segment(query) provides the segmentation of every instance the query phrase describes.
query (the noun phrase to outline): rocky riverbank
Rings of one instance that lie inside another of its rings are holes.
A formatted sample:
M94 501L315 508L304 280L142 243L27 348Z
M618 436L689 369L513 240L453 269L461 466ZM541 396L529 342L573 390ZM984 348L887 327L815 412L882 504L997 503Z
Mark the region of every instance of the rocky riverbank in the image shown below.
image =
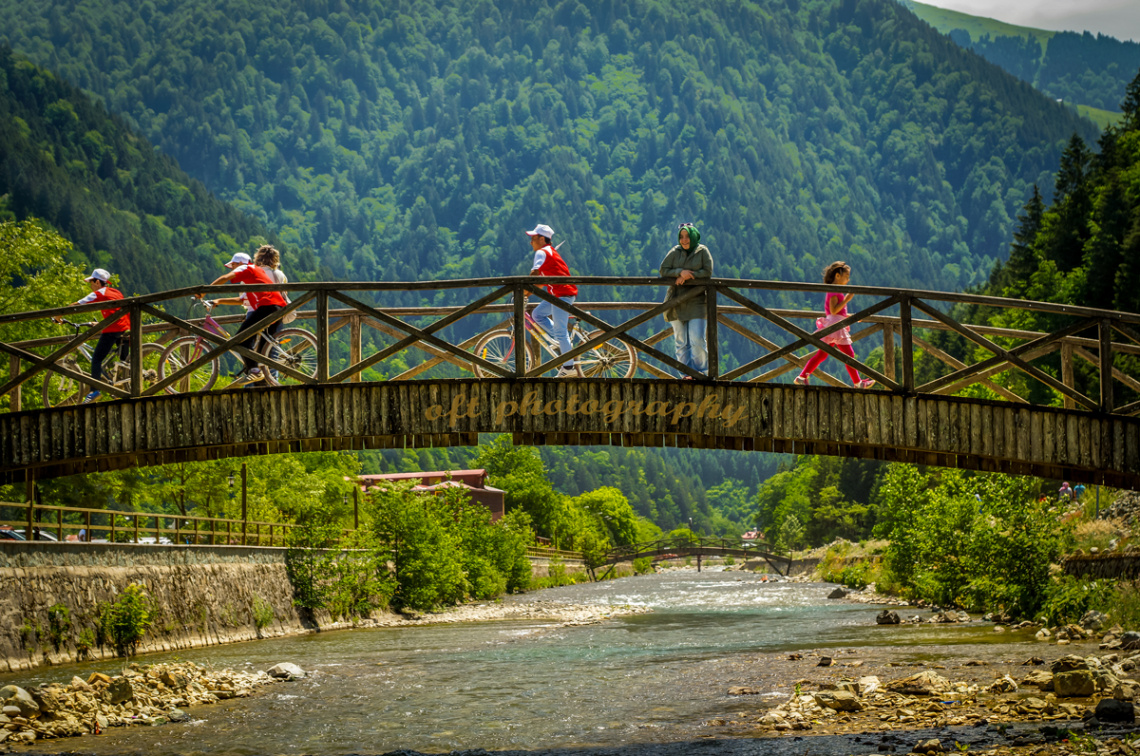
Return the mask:
M4 705L0 717L0 751L9 745L28 744L37 740L97 734L110 727L149 726L190 720L184 708L249 696L262 686L303 677L305 673L294 664L279 664L268 670L252 673L210 669L188 662L143 666L132 662L122 675L112 677L96 672L85 679L74 677L68 684L52 683L27 690L14 684L0 688L0 701Z
M335 629L351 627L404 627L426 625L500 621L549 621L560 627L596 624L617 617L648 613L651 609L645 606L589 604L573 604L544 600L522 602L480 602L460 605L433 612L418 614L389 614L328 626L321 629Z

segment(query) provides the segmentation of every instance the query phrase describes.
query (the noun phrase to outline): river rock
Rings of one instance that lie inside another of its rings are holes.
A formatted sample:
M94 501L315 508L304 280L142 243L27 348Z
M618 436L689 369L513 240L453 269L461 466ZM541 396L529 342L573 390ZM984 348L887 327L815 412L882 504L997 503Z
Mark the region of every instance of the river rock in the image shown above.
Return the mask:
M924 754L943 753L947 749L942 745L938 739L928 739L917 742L912 751L914 753Z
M160 679L164 684L173 689L178 690L186 687L189 683L185 675L171 671L165 671L160 674Z
M932 671L924 671L914 675L887 682L884 687L888 690L911 695L932 695L952 688L951 683L945 678Z
M1016 683L1008 674L1000 678L996 679L987 689L990 693L1010 693L1015 692L1019 689Z
M1051 669L1054 674L1061 672L1076 670L1087 670L1089 667L1087 660L1075 654L1069 654L1058 659L1052 663Z
M1129 650L1140 649L1140 632L1132 631L1124 632L1120 639L1122 644L1122 649Z
M4 705L0 710L0 716L3 716L5 722L10 721L9 718L16 717L23 717L20 707L13 705Z
M5 707L10 706L18 707L20 711L20 715L29 718L36 716L40 713L39 707L31 695L23 688L14 685L10 685L0 688L0 701L2 701Z
M1093 695L1096 689L1095 679L1091 671L1087 669L1076 669L1054 673L1053 678L1054 690L1057 696L1062 698L1071 697L1087 697Z
M847 596L847 592L841 587L838 587L829 593L828 598L831 599L842 599Z
M29 692L39 707L41 714L47 715L51 715L64 708L59 695L60 690L53 686L42 686Z
M1053 673L1042 670L1038 670L1030 673L1023 679L1022 684L1035 686L1044 691L1048 691L1053 689Z
M814 699L820 706L832 709L836 711L852 712L861 711L863 707L858 697L854 693L846 691L821 691L814 694Z
M1111 694L1113 698L1126 701L1131 701L1136 698L1137 688L1135 681L1129 680L1118 681Z
M870 675L859 678L856 683L856 693L861 696L865 696L869 695L881 687L881 680L876 676Z
M90 685L94 685L101 682L107 684L111 683L111 678L105 674L94 672L90 676L86 682Z
M295 664L286 662L278 664L268 670L267 674L271 677L279 679L291 680L303 678L307 675L300 667Z
M876 617L876 623L880 625L895 625L900 624L901 619L898 613L892 610L882 610Z
M1044 641L1048 640L1053 636L1047 628L1042 628L1035 633L1035 638L1038 640Z
M1133 723L1135 719L1134 705L1130 702L1107 698L1098 702L1094 715L1100 722Z
M120 677L114 679L103 693L103 700L110 705L115 705L134 700L134 691L129 680L124 677Z
M742 686L735 686L728 689L728 694L735 696L748 695L757 695L762 693L762 690L758 688Z
M1098 631L1108 623L1108 616L1101 612L1093 610L1090 610L1081 618L1078 624L1085 631L1091 633Z
M817 666L824 667L828 667L833 665L834 661L833 657L827 656L821 656L818 661Z

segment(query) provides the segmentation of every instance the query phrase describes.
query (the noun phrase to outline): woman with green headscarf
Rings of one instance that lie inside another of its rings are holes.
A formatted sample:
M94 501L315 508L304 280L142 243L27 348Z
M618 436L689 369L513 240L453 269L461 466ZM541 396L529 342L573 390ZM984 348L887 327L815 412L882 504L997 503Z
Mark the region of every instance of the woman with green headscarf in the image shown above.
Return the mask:
M702 292L665 313L665 317L673 329L676 359L697 371L708 372L708 357L706 339L706 294ZM678 244L669 251L660 267L660 276L675 279L668 290L665 302L677 297L681 286L694 279L712 277L713 261L708 248L700 243L700 233L693 223L684 223L678 229Z

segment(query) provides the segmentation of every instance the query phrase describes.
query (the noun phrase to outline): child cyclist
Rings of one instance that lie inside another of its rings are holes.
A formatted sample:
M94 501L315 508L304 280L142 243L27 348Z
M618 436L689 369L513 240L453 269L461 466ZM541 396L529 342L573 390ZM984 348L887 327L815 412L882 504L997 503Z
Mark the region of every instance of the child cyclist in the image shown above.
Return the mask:
M214 281L210 285L219 285L232 282L254 285L275 283L274 278L264 269L252 264L249 255L237 252L225 266L231 270ZM273 315L286 305L284 297L277 291L250 291L242 294L240 298L248 302L248 310L240 330L244 330ZM242 355L244 365L242 374L231 384L231 388L238 388L264 379L264 375L253 359ZM276 333L281 323L278 319L264 330L271 335ZM241 344L248 349L252 348L257 337L252 336ZM222 300L226 303L237 303L232 300Z
M845 295L838 292L829 292L825 298L825 317L817 320L817 330L824 328L848 316L847 305L854 295L849 293ZM851 267L843 261L835 261L824 270L824 284L844 286L850 282ZM844 328L825 337L824 341L850 357L855 358L849 327ZM798 385L807 385L811 375L829 355L824 350L818 350L809 360L793 382ZM845 366L855 388L871 388L876 382L871 379L861 379L857 370L849 365Z
M103 362L112 351L117 349L119 360L125 360L129 352L129 342L130 318L125 314L101 332L97 343L93 351L90 374L94 380L101 380ZM122 292L108 285L112 274L103 269L97 268L85 279L92 292L73 304L79 305L94 302L109 302L123 299ZM83 404L94 402L101 397L101 391L93 390L84 397ZM115 308L100 310L105 319L114 313ZM57 324L63 321L59 318L52 318Z

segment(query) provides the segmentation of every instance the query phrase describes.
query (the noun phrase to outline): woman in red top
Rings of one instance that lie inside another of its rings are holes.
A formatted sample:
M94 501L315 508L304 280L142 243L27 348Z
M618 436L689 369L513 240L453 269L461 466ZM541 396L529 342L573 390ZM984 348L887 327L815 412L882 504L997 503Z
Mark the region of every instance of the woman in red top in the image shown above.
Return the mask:
M254 285L259 284L271 284L276 282L267 271L251 263L249 255L237 252L226 265L231 271L217 278L211 285L217 285L232 282ZM247 313L240 330L244 330L279 311L287 304L284 297L277 291L252 291L244 294L251 308ZM263 380L264 375L253 359L243 356L243 373L231 385L231 389ZM265 329L271 336L276 333L280 325L279 319ZM241 344L251 350L257 337L252 336Z
M849 315L846 307L854 294L842 294L838 292L829 292L825 298L825 318L820 319L823 328ZM845 286L850 282L851 269L845 262L837 261L828 266L824 272L824 283ZM855 358L849 328L846 327L823 338L824 341L850 357ZM829 355L824 350L819 350L809 360L793 382L798 385L808 385L810 376ZM845 364L846 369L855 388L870 388L876 383L871 379L861 379L857 369ZM822 326L817 322L817 328Z
M125 360L129 353L129 343L130 317L125 314L101 332L97 343L93 351L90 374L93 379L101 380L103 363L110 353L117 348L119 360ZM111 275L107 270L97 268L85 279L91 290L90 294L79 300L75 304L85 304L93 302L109 302L123 299L122 292L108 285ZM101 395L101 391L93 390L84 397L83 403L95 402ZM113 307L100 311L104 319L113 315L117 309ZM57 323L62 322L60 318L53 318Z

